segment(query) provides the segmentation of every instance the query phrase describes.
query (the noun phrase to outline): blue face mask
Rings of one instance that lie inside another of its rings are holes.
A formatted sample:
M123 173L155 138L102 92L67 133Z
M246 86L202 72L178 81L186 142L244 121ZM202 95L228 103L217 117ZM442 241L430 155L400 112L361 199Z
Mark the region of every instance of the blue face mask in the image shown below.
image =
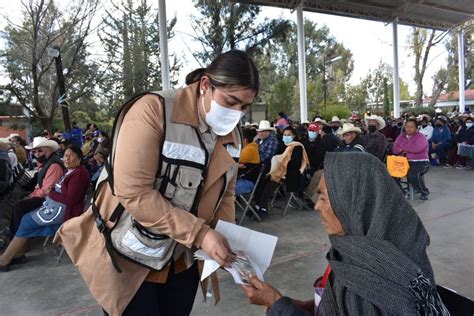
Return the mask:
M283 141L285 145L287 145L291 143L292 141L293 143L294 137L295 136L283 136Z
M313 140L317 138L318 134L318 132L310 131L309 130L308 135L309 139Z

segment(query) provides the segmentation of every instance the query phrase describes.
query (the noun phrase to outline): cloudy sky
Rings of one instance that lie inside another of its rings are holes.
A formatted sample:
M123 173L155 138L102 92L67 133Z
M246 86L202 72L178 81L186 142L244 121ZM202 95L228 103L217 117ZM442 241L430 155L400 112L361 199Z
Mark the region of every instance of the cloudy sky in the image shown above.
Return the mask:
M313 13L304 13L304 17L315 22L320 26L327 25L334 37L352 51L354 60L354 71L349 83L356 84L365 76L369 69L375 69L381 60L392 65L393 61L392 36L392 25L378 22ZM200 49L199 43L194 43L190 35L193 31L190 24L190 17L195 9L192 0L181 0L177 1L167 1L167 14L169 19L176 15L178 21L175 29L176 37L169 42L169 51L187 59L178 83L184 84L184 77L190 71L199 66L192 56L191 51ZM398 39L400 78L409 83L410 92L414 94L415 88L413 79L414 75L414 58L409 53L407 38L411 28L406 26L398 25ZM442 44L433 49L430 55L429 66L424 80L425 94L431 93L432 82L431 77L438 69L446 64L447 54ZM267 7L263 7L260 18L274 18L283 17L296 21L296 13L289 10ZM19 21L21 6L20 1L2 1L0 8L1 12L9 12L9 18ZM0 74L0 84L6 82L6 78ZM1 18L0 28L3 28L6 22ZM158 0L150 2L156 8ZM100 54L101 49L97 48L96 54ZM101 9L99 15L103 14Z

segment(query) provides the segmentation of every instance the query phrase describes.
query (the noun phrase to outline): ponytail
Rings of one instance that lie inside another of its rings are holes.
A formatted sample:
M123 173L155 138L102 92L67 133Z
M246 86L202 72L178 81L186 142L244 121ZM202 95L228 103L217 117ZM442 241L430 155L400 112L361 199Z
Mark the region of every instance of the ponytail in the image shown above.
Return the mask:
M206 72L206 68L199 68L191 72L186 76L185 81L186 85L190 85L191 84L199 81Z

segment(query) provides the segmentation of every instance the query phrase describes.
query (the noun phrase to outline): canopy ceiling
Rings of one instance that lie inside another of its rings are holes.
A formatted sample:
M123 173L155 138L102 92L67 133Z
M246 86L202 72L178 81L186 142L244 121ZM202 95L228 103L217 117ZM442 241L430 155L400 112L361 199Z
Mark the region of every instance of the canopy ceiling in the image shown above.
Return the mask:
M304 11L358 18L383 22L392 22L397 17L400 24L443 30L449 30L461 24L470 19L474 18L474 0L431 0L427 1L423 0L305 0L301 1L297 0L237 0L234 2L239 2L252 4L294 9L302 2Z

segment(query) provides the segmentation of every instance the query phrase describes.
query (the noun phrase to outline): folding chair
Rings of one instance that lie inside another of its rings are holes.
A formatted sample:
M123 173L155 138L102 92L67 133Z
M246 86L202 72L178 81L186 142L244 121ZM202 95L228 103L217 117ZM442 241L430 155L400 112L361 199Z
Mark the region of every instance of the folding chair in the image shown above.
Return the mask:
M55 250L56 260L55 266L59 265L59 264L62 260L65 250L63 246L61 245L53 245L55 246ZM43 243L43 247L46 247L51 240L51 245L52 243L52 237L55 235L51 235L46 237Z
M242 225L242 223L249 209L260 222L262 220L261 219L254 207L250 204L255 194L255 192L265 172L265 165L262 164L260 167L258 176L256 181L254 184L252 191L248 193L246 193L236 196L236 203L243 211L243 213L239 222L239 225ZM239 203L239 199L243 201L243 203ZM245 197L245 195L248 195L248 198Z
M292 201L294 201L297 205L297 207L301 210L302 210L306 207L299 202L294 192L291 192L288 201L282 214L283 216L287 214L286 213L288 209L289 208Z

